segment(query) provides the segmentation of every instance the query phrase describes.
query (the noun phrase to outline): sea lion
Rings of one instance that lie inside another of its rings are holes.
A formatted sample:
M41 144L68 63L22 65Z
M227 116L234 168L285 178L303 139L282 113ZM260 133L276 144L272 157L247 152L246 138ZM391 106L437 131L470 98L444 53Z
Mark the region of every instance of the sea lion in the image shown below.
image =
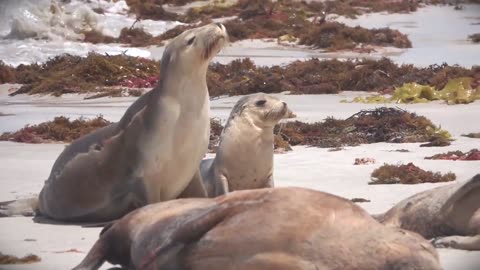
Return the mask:
M233 108L221 135L219 145L214 159L205 159L201 162L200 169L204 185L209 197L222 195L230 191L271 187L274 187L273 176L274 137L273 128L288 112L287 104L276 97L262 93L241 97Z
M37 213L55 220L71 222L102 222L117 219L134 209L150 203L174 199L189 185L197 186L196 190L203 193L198 196L206 196L201 183L198 165L207 151L210 130L209 107L209 96L206 81L206 74L209 62L220 50L226 42L227 32L223 24L216 23L185 31L175 38L166 46L161 62L161 72L158 84L155 88L132 104L118 123L105 127L75 141L65 149L56 161L49 177L40 193Z
M114 264L118 264L127 269L157 270L164 269L214 270L247 269L274 269L278 270L309 269L351 270L356 269L427 269L432 270L441 269L436 251L429 242L416 233L385 226L374 220L368 213L346 199L322 192L301 188L267 188L263 189L237 191L214 198L179 199L146 206L132 212L110 226L105 228L100 237L84 259L74 270L90 270L97 269L106 261Z
M416 232L428 239L434 238L432 243L437 247L449 247L458 249L473 250L480 250L480 174L478 174L468 181L452 184L425 191L412 196L402 201L385 213L374 217L384 225L398 227Z

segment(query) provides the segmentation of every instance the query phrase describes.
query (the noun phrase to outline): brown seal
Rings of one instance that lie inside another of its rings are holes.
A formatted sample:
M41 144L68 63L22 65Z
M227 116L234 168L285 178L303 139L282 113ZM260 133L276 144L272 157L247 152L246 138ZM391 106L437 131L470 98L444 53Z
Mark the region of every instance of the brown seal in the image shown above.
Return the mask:
M425 269L434 270L441 269L436 251L430 243L415 233L385 226L377 222L366 212L348 200L327 193L301 188L267 188L251 190L237 191L215 198L180 199L151 205L138 209L106 228L85 258L74 270L90 270L97 269L106 261L131 269L151 270L156 269L222 270L239 269L273 269L277 270L308 269L352 270L363 269L375 270L386 269Z
M416 194L402 201L385 213L384 214L375 216L375 218L385 225L398 227L416 232L428 239L434 238L433 242L436 247L450 247L458 249L475 250L480 250L480 174L478 174L468 181L457 183L439 187Z

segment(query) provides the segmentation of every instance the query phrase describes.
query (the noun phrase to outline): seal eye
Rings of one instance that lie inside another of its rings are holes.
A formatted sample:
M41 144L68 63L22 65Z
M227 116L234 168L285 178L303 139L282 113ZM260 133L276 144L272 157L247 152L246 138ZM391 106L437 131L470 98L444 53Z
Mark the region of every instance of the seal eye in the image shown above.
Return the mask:
M187 43L188 45L192 45L195 40L195 36L194 36L188 40Z
M260 100L258 101L254 104L258 107L264 106L266 102L266 100Z

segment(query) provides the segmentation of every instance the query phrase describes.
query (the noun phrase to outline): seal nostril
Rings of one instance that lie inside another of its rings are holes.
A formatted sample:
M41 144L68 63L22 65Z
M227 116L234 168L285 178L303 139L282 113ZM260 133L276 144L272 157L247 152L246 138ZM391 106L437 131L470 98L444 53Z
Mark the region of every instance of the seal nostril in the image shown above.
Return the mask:
M282 102L283 106L286 107L288 105L284 102Z
M220 23L215 23L222 31L223 29L223 25Z

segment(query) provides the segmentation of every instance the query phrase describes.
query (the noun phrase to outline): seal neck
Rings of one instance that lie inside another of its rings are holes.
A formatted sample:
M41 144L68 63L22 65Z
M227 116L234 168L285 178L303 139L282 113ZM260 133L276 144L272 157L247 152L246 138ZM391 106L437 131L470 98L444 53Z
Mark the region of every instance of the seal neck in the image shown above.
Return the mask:
M258 151L264 151L264 146L271 145L273 150L274 135L273 134L273 127L262 127L262 128L255 126L244 118L242 122L237 120L228 127L222 135L218 149L217 155L223 156L221 155L235 154L239 151L248 151L254 153Z

